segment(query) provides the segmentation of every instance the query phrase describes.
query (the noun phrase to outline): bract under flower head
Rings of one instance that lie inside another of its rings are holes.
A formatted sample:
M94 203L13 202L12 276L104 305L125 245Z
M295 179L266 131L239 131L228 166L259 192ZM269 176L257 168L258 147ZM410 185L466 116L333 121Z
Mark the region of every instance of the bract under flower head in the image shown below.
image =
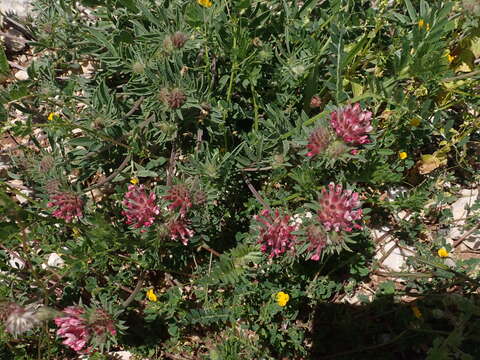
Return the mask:
M262 252L270 252L270 257L272 258L281 255L287 250L291 249L296 238L296 236L292 233L297 230L297 226L294 224L290 224L291 216L289 215L281 215L277 208L272 215L269 210L265 209L259 214L254 216L254 220L259 221L259 236L258 243L261 244L261 248Z
M372 113L369 111L362 111L359 103L352 105L348 105L343 108L336 111L331 114L330 124L338 136L342 138L347 144L359 145L371 142L370 141L367 134L372 130L371 121Z
M75 217L79 218L83 216L83 202L80 197L75 194L67 192L57 192L51 196L50 202L48 202L47 206L56 208L52 214L55 218L63 219L67 222L71 222Z
M156 196L152 191L148 196L143 185L137 186L132 184L128 186L128 191L125 195L123 202L123 205L127 208L122 213L126 218L126 224L133 224L133 228L148 227L152 225L156 216L160 214L160 209L155 203Z
M362 227L353 221L361 219L362 213L362 209L357 209L360 205L359 198L359 194L350 190L344 190L341 184L336 185L333 183L328 184L328 190L324 189L322 191L319 201L320 208L317 213L319 221L321 222L327 231L333 230L336 231L347 231L349 232L354 228L360 229Z

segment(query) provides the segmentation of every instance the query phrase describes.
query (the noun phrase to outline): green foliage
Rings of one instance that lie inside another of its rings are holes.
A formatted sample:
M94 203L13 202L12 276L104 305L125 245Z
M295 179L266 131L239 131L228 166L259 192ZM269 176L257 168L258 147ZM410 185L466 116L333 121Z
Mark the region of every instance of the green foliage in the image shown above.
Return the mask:
M8 82L0 90L2 141L19 141L14 150L1 150L0 159L12 165L0 174L1 298L23 305L35 302L59 310L79 303L94 306L98 298L127 327L112 348L127 349L152 359L170 357L225 359L361 358L424 357L429 359L478 358L477 325L478 259L456 256L461 246L447 241L450 226L457 226L450 207L464 189L478 187L479 124L478 71L480 24L470 1L381 0L213 1L211 8L193 0L98 0L72 1L34 0L37 11L30 27L33 33L26 81ZM0 358L67 358L73 354L56 339L49 323L41 326L16 339L5 331L0 340ZM332 182L358 193L362 211L361 228L327 230L319 215L330 211L331 217L352 216L319 206L322 191ZM332 113L358 103L372 118L367 143L349 142L332 123ZM150 227L144 217L137 228L125 221L127 187L137 181L158 207ZM375 256L387 240L374 234L389 232L399 248L411 249L405 269L388 272ZM60 193L74 194L82 205L82 217L67 221L54 215L53 195ZM477 235L479 201L472 203L463 229ZM269 240L284 240L288 225L293 246L271 254ZM12 76L8 62L17 56L0 50L0 77ZM423 316L414 315L402 302L414 298ZM283 306L275 298L280 291L290 296ZM445 246L450 258L439 258L437 250ZM269 209L268 222L254 216ZM63 263L52 265L50 255L57 254ZM311 135L318 129L326 130L316 139ZM316 140L320 153L310 153ZM102 360L106 355L99 352L91 356ZM286 220L274 218L276 209Z

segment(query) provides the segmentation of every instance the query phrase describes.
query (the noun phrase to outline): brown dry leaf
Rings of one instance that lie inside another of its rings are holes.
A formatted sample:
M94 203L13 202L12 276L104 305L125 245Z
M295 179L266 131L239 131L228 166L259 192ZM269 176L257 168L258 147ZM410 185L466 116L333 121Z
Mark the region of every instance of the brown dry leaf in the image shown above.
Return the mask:
M420 174L424 175L429 173L441 166L446 164L446 158L442 158L438 157L434 154L431 155L429 154L425 155L422 155L420 160L417 163L419 171Z

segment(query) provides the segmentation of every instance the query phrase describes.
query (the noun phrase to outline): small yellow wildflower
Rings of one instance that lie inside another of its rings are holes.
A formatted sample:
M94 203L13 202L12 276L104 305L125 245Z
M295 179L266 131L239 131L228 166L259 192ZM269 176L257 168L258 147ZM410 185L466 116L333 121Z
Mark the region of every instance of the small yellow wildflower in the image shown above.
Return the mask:
M410 126L414 127L418 127L420 124L421 120L418 118L412 118L409 123L410 125Z
M130 179L130 183L134 184L132 185L137 185L139 183L139 179L136 177L134 177Z
M284 307L288 302L290 298L290 297L288 294L281 291L276 294L276 300L279 306Z
M447 49L445 53L445 57L446 56L449 63L451 63L455 60L455 56L451 54L449 49Z
M79 237L80 235L80 231L77 227L73 227L72 230L73 236L75 237Z
M415 305L414 304L411 308L413 313L416 318L420 319L422 316L422 314L419 308Z
M157 302L157 300L158 300L156 295L153 291L153 289L149 289L146 294L147 298L151 301L153 302Z
M402 160L406 159L408 156L406 152L400 152L399 154L399 158Z
M55 119L58 115L58 114L54 112L50 112L52 113L49 113L48 118L47 116L48 121L51 121Z
M419 29L421 29L425 26L426 31L429 31L430 29L430 25L427 23L426 25L425 22L423 19L421 19L418 21L418 25Z
M438 256L444 258L449 256L448 252L445 247L443 247L438 250Z
M208 8L209 8L214 4L209 0L197 0L197 3L202 6Z

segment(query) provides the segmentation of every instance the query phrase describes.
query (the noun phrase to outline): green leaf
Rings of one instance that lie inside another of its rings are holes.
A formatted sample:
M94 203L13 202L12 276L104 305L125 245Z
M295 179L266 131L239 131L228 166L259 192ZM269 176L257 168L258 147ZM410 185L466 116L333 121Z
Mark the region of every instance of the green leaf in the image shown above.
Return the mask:
M154 171L142 169L137 172L137 176L140 177L157 177L158 175L158 173L154 172Z
M10 72L10 68L3 46L0 46L0 74L7 76Z
M417 14L410 0L405 0L406 7L412 22L416 22L417 16Z

